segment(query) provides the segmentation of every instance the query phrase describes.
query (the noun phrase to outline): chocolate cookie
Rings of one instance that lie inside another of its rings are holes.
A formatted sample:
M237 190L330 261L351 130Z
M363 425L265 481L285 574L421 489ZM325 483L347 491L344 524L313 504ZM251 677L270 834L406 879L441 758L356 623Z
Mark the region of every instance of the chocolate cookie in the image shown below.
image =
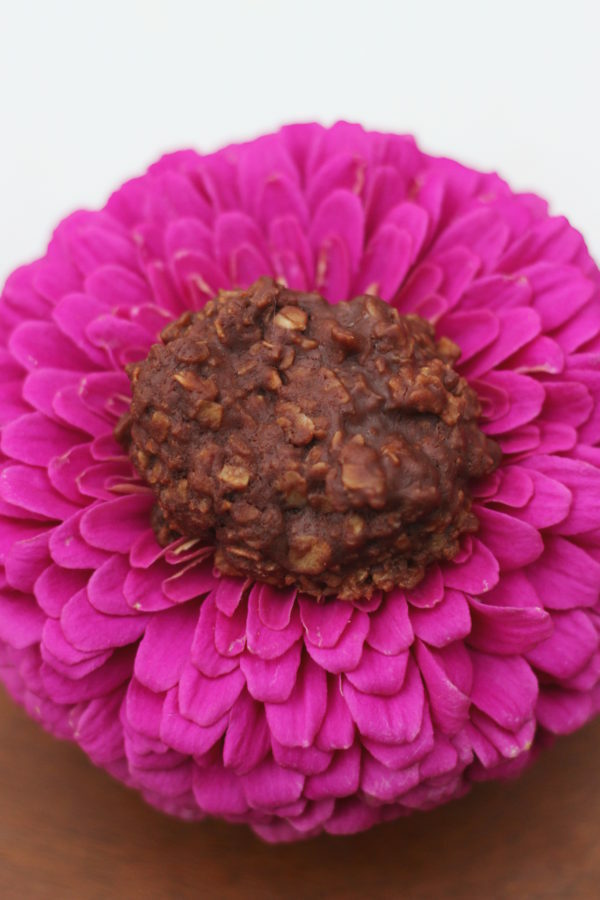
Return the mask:
M291 291L264 277L247 290L223 291L199 312L188 312L162 332L162 344L153 345L146 360L129 367L133 396L130 413L119 423L118 436L128 447L132 462L157 495L153 526L161 544L183 536L215 545L215 564L223 573L251 577L279 586L296 585L305 592L351 599L370 596L373 590L415 586L431 561L451 559L458 551L460 534L476 530L468 482L494 471L500 459L499 447L481 432L476 422L481 410L475 393L453 368L460 349L445 337L436 341L432 325L415 315L402 316L384 301L366 295L333 306L318 295Z

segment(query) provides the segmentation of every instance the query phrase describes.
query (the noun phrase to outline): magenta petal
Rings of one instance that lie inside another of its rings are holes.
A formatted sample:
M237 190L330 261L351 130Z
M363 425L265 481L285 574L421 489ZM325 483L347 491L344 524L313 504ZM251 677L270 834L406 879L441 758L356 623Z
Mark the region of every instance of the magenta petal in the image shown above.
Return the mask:
M239 695L244 685L244 678L242 672L238 669L217 678L209 678L199 672L192 664L188 663L184 667L179 684L179 707L183 715L197 724L206 727L214 724L228 712Z
M543 413L546 418L553 420L558 420L565 424L575 427L579 427L589 419L594 407L594 401L586 385L581 382L562 381L549 381L545 386L546 399L544 404Z
M443 317L439 324L440 333L454 341L461 347L460 365L461 369L468 360L495 340L499 330L498 317L488 309L476 309L468 311L453 312Z
M83 515L81 522L81 534L92 546L114 552L123 552L130 548L135 537L146 529L153 500L151 494L135 494L93 505Z
M323 723L315 741L319 748L327 752L334 750L344 750L352 746L355 734L355 726L342 692L341 676L330 676L328 679L327 710Z
M246 587L246 582L240 578L230 578L221 576L217 582L214 592L215 602L218 609L226 615L232 616L240 603Z
M540 453L549 453L573 450L576 454L577 433L574 428L559 422L548 422L544 420L538 420L539 442L537 449Z
M443 276L440 291L447 300L450 307L457 305L457 301L461 300L472 284L474 278L480 267L480 261L476 254L464 246L456 246L441 253L436 251L435 258L435 264L441 269Z
M173 273L188 307L199 308L209 299L217 293L221 286L228 287L229 280L221 268L207 255L194 251L183 251L173 258L172 263Z
M411 613L411 620L416 636L428 644L435 647L442 647L456 640L463 640L471 632L471 620L469 612L469 606L462 592L446 589L442 602L432 609L414 609Z
M7 502L20 509L26 514L32 513L36 516L51 520L63 520L78 510L78 506L70 502L53 488L45 471L40 469L22 465L13 465L5 467L0 475L0 497Z
M536 711L540 724L552 734L569 734L581 727L590 719L594 712L592 698L590 694L550 687L545 687L541 690L537 705Z
M534 488L533 477L530 471L518 465L510 465L499 470L491 477L497 479L497 488L488 498L495 504L499 503L508 507L522 509L530 501L534 494Z
M545 393L543 385L531 377L504 370L497 370L487 373L482 378L474 380L473 387L480 393L480 385L485 385L489 388L504 391L509 402L509 409L505 414L495 417L487 423L484 430L490 435L500 435L510 431L535 420L544 405Z
M450 740L441 735L436 740L435 745L425 759L422 760L419 765L419 774L421 779L428 778L438 778L452 771L456 768L458 761L458 754Z
M39 534L12 543L4 563L4 567L6 579L9 585L17 590L28 593L32 592L36 580L50 563L48 544L49 536L46 531Z
M597 649L592 654L586 664L572 676L565 679L560 679L560 683L564 688L582 691L592 691L597 694L600 681L600 653Z
M247 636L247 644L249 652L264 659L274 659L286 652L301 637L301 628L300 621L297 611L293 610L289 624L283 629L275 630L268 627L261 621L259 614L259 592L255 587L250 593L248 603Z
M393 304L403 311L412 312L436 292L442 283L443 275L441 268L429 261L424 261L414 268L407 278Z
M247 800L252 808L270 811L296 801L301 795L304 783L304 776L291 770L280 768L272 758L267 758L254 769L242 777L242 782Z
M379 165L374 170L368 185L366 202L367 224L367 234L371 233L379 221L384 220L396 203L405 197L405 174L398 172L396 168L390 165Z
M199 219L188 217L184 217L171 222L167 227L165 233L165 248L167 256L173 256L182 250L192 250L204 253L210 253L212 249L212 231Z
M495 510L480 507L475 511L480 521L480 538L492 552L500 565L501 569L511 570L520 568L536 560L542 553L544 549L544 543L538 531L525 522Z
M136 786L147 791L160 793L164 802L172 798L180 798L182 794L186 794L191 787L192 766L189 760L181 761L181 755L174 752L166 753L161 750L152 761L158 764L146 767L136 764L137 760L130 759L129 769ZM147 754L152 758L153 754Z
M383 602L379 608L370 618L370 626L367 641L370 646L381 653L387 655L397 655L411 646L414 636L408 611L408 605L404 593L400 591L394 591L385 597Z
M299 597L301 620L305 630L306 638L311 644L318 648L331 648L337 644L349 622L353 611L352 605L345 601L332 599L319 603L312 597L304 597Z
M364 228L364 214L362 204L357 196L345 190L336 190L327 196L317 209L312 224L310 235L312 245L316 251L329 238L334 235L343 241L347 249L352 269L356 266L362 251Z
M16 360L22 364L24 368L30 371L47 368L68 370L72 372L88 371L92 364L89 358L75 346L70 339L63 335L55 324L47 322L37 322L29 321L18 326L13 332L9 341L9 349Z
M50 536L52 532L45 523L35 520L4 519L0 531L0 563L5 564L12 548L16 542L26 541L39 535L46 533Z
M410 653L406 651L395 656L385 655L365 645L359 665L353 671L345 673L348 681L355 687L364 693L390 696L397 693L403 685Z
M356 689L345 679L343 687L343 693L353 718L361 734L383 743L399 743L414 740L421 726L424 706L424 693L419 670L412 660L408 667L404 685L398 693L389 697L371 696Z
M538 529L545 528L562 523L567 517L572 505L572 495L569 489L559 481L548 477L534 470L530 470L530 476L534 490L534 496L523 509L518 510L517 514L519 518Z
M494 385L483 381L476 382L474 381L471 385L476 391L481 405L483 422L494 421L503 417L510 411L509 393L499 384Z
M44 614L34 601L27 596L4 586L0 591L0 639L16 649L21 649L40 641L44 622Z
M89 410L97 413L109 423L116 423L117 418L123 413L127 411L129 407L131 389L126 376L124 372L98 372L84 376L80 381L78 390L84 404ZM160 324L165 324L165 320Z
M511 360L511 364L517 372L525 374L535 372L553 374L559 374L564 370L565 358L564 352L554 340L545 336L539 336L525 347L514 354Z
M275 219L270 223L268 231L271 255L276 273L282 273L292 289L301 290L307 288L309 283L309 278L314 268L313 254L309 243L304 231L296 217L292 216L283 216Z
M148 285L141 276L124 267L117 264L113 261L94 270L85 280L86 293L96 298L107 306L133 307L146 303L151 299Z
M63 607L72 596L85 587L88 577L85 571L65 569L54 564L49 564L35 582L33 590L38 604L49 617L59 618Z
M48 476L53 487L69 500L77 504L85 503L86 498L81 485L81 477L95 464L88 444L84 443L74 447L60 456L54 457L48 465Z
M469 377L477 378L492 370L529 343L539 335L541 326L538 314L531 308L518 308L505 311L501 309L496 312L500 328L498 336L491 345L480 351L475 358L470 361L467 370Z
M524 653L543 641L553 632L553 620L545 610L539 607L529 608L519 608L507 606L495 606L488 603L480 603L474 598L470 598L472 628L468 639L470 644L478 650L496 654L509 655Z
M63 296L53 310L53 318L63 335L71 339L76 346L85 348L86 355L100 366L104 361L103 354L88 341L86 334L86 329L97 317L105 314L107 310L105 304L84 293L72 293Z
M550 262L540 262L524 270L525 275L533 288L533 306L540 316L544 329L550 331L561 325L589 301L594 291L593 283L589 280L576 267L564 265L558 266Z
M347 749L338 751L327 770L321 773L315 774L307 778L305 790L306 796L315 800L331 797L343 797L353 795L358 789L360 780L361 758L361 750L357 743Z
M365 753L361 774L361 788L366 796L380 802L386 802L390 803L398 801L402 795L419 783L419 768L417 764L403 770L397 771L388 768L369 755Z
M349 252L341 237L334 234L322 242L315 263L314 284L319 293L332 303L338 302L348 296L351 282L351 261Z
M508 759L514 759L531 748L536 728L536 722L532 719L526 721L523 726L514 732L501 727L492 719L475 709L472 715L472 721L475 726L499 752L502 756Z
M292 824L294 829L302 834L313 833L331 817L336 802L331 798L325 799L308 804L306 809L302 814L295 817L288 817L286 820Z
M58 672L72 678L83 678L103 665L111 655L112 650L100 651L81 651L76 649L66 640L59 621L52 619L47 619L44 626L40 648L42 659L47 662Z
M123 616L131 616L133 611L127 604L123 591L123 586L129 567L126 557L120 554L116 554L103 563L92 575L87 585L87 596L90 603L97 611L108 615Z
M498 437L498 442L502 450L505 455L516 454L526 455L539 450L541 443L541 432L542 424L541 425L527 424L517 427L509 433L504 433Z
M176 685L188 660L195 627L198 617L198 609L192 603L156 614L148 623L136 654L134 670L136 677L140 682L154 691L166 691Z
M554 332L554 337L565 353L573 352L584 345L592 338L597 336L600 331L600 312L597 302L590 302L570 318L568 322L564 324Z
M349 624L339 641L333 648L318 648L314 646L306 639L305 644L309 654L319 666L334 674L353 670L357 666L361 656L364 642L369 630L369 616L355 608Z
M416 649L418 663L424 679L430 701L432 718L445 734L452 735L459 731L467 719L470 703L468 696L452 681L438 657L422 643L418 643Z
M113 647L121 647L134 642L143 634L148 620L146 615L128 616L110 616L97 612L89 602L87 592L83 590L73 596L64 607L61 614L61 626L66 637L76 648L86 651L104 650Z
M162 715L160 723L160 738L165 744L181 753L199 757L209 752L222 737L227 727L228 719L227 713L210 726L203 727L183 717L179 711L178 698L178 689L176 685L167 692L162 709Z
M68 569L78 569L95 568L107 559L107 554L103 551L89 545L82 537L80 531L80 523L84 511L80 511L53 530L50 537L49 547L52 558L59 565Z
M231 709L223 749L223 761L225 766L235 770L236 774L240 775L250 771L258 765L265 757L270 749L269 731L262 706L251 698L246 692L242 692Z
M265 182L258 201L257 217L266 227L277 218L283 216L292 216L305 224L307 217L307 211L305 199L300 189L294 180L282 174L273 175Z
M159 545L157 541L153 528L149 528L140 534L133 543L129 555L129 560L132 567L139 568L146 568L152 565L164 552L164 548Z
M457 245L466 247L472 252L478 255L484 263L487 270L492 268L507 243L509 232L507 227L496 215L492 209L484 207L479 207L456 218L454 222L444 231L443 235L436 244L437 252Z
M497 560L487 546L477 539L472 539L472 552L466 560L459 562L455 561L445 566L443 572L445 585L470 594L479 594L490 590L497 584L499 577L499 569Z
M215 677L224 675L238 667L239 662L236 656L225 656L219 653L215 645L215 630L217 615L217 610L213 595L209 595L201 605L200 612L191 645L190 658L198 670L203 674L209 677ZM187 610L189 606L195 607L195 605L181 605L181 610Z
M89 702L77 720L76 733L82 747L96 765L103 766L113 765L122 757L123 747L123 736L119 713L124 693L119 689L110 694Z
M474 675L472 697L473 703L501 726L512 731L518 730L529 719L533 716L538 694L538 683L529 665L521 657L495 656L472 651L471 655Z
M227 616L218 609L216 611L214 630L214 642L217 652L226 657L236 657L244 650L246 643L246 626L247 612L242 604L231 617Z
M438 565L434 563L430 566L423 579L417 586L406 592L406 597L411 606L419 608L431 608L441 601L444 595L444 580L440 569Z
M219 816L242 815L247 811L248 806L240 779L232 772L220 766L215 766L204 768L194 765L193 782L194 796L200 808L207 813Z
M386 744L368 739L363 740L364 746L373 757L389 768L396 769L403 769L420 760L430 752L434 745L434 734L430 714L426 704L424 711L422 726L418 734L413 741L401 744Z
M131 648L124 650L118 650L113 653L105 664L91 673L85 678L75 680L63 676L45 664L42 665L41 674L45 690L52 694L53 702L61 704L77 703L87 700L94 699L101 695L105 695L131 678L132 672L132 657Z
M342 188L358 194L364 181L364 174L366 166L365 160L358 155L348 150L336 154L324 162L309 180L307 192L307 201L313 209L322 197L326 196L335 190Z
M21 380L13 381L8 381L3 378L4 372L0 369L0 378L2 381L3 389L0 398L0 425L6 426L14 420L25 415L30 413L30 409L23 396L22 384Z
M127 723L138 733L148 738L158 739L160 730L160 723L164 700L164 694L158 694L151 691L132 678L128 688L124 710Z
M77 382L66 386L62 388L53 395L52 409L55 416L65 423L84 432L95 438L106 436L111 430L111 423L107 416L91 409L84 399L83 389L85 382L85 378Z
M220 266L225 270L230 269L231 258L241 245L251 245L261 252L263 248L263 240L261 232L252 218L245 214L237 211L228 211L218 216L214 224L214 242L217 259Z
M564 535L574 535L600 526L600 474L598 468L581 460L576 460L540 456L528 461L528 465L545 475L565 485L571 493L572 501L569 513L564 520L557 524L553 530Z
M411 237L411 265L415 260L421 251L431 224L429 215L423 206L410 201L404 201L399 204L387 214L384 224L393 224Z
M561 680L570 678L583 669L597 649L599 637L588 613L583 610L572 610L563 613L555 612L552 617L553 631L546 639L527 652L527 660L536 668Z
M260 584L258 588L258 611L261 621L269 628L275 630L282 630L289 625L293 608L296 602L297 590L293 588L286 590L276 589L267 584Z
M184 566L180 566L167 578L162 582L162 588L166 597L173 603L184 603L190 600L196 599L206 594L216 586L216 580L211 563L201 559L196 559Z
M316 746L302 747L296 746L290 747L282 745L272 735L271 742L273 757L277 763L285 768L289 768L308 776L319 773L325 770L331 762L332 754L319 750Z
M100 265L107 263L116 263L134 269L135 263L134 243L115 231L90 225L73 234L70 246L70 250L74 261L78 268L85 274L92 272Z
M243 654L240 660L240 668L246 680L248 689L254 699L263 702L283 703L288 699L294 687L301 657L301 645L298 641L290 647L285 653L274 659L267 659L247 653Z
M362 263L353 287L353 293L360 294L367 293L376 295L388 301L392 298L400 286L410 266L413 246L410 234L392 224L384 224L371 239L364 254Z
M590 607L597 603L600 592L600 564L581 548L567 539L555 537L547 537L544 554L532 565L527 568L527 578L532 584L544 608L562 610L577 607Z
M81 440L81 435L52 421L41 413L37 412L22 416L5 425L2 431L2 449L5 454L21 462L36 466L46 466L54 456L59 456Z
M305 657L300 666L297 679L291 694L284 703L265 703L265 710L269 727L275 739L285 747L307 747L311 746L322 724L327 704L327 689L325 672L308 657Z

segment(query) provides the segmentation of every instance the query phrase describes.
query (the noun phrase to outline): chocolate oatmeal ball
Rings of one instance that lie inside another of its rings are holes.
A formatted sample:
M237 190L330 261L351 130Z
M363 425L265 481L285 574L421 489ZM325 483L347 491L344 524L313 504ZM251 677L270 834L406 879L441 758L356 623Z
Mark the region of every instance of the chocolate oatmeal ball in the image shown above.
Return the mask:
M451 559L458 551L460 534L476 530L468 482L492 472L498 464L501 451L478 429L479 404L475 394L453 368L460 349L446 338L436 341L432 325L415 315L401 316L393 307L370 295L333 305L317 295L291 291L264 277L247 290L223 291L199 312L188 312L162 332L162 344L154 345L145 361L129 367L133 396L130 412L117 429L135 466L157 496L153 527L161 544L182 536L215 545L215 565L225 574L246 576L279 586L296 585L306 593L351 599L370 596L373 590L415 586L431 561Z

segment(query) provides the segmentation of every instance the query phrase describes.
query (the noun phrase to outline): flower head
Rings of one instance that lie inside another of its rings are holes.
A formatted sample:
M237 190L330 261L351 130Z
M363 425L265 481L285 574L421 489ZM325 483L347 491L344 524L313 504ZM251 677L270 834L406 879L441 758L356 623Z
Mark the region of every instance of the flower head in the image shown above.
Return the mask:
M423 154L411 138L371 133L342 122L331 129L301 125L203 157L191 151L171 154L119 189L100 212L77 212L59 224L45 257L10 275L0 302L1 439L0 506L0 677L12 695L52 733L77 742L92 759L166 811L192 820L209 814L247 823L268 841L289 840L320 832L345 833L459 796L475 781L520 772L550 735L572 732L600 709L600 275L579 234L535 195L513 193L501 179ZM334 303L364 293L377 294L401 313L416 312L462 349L456 369L480 398L482 430L502 447L502 465L473 487L478 533L464 536L454 560L430 564L420 584L363 599L318 601L306 594L218 573L211 548L180 537L164 548L157 542L150 517L154 499L113 434L132 397L125 367L144 358L164 327L187 310L198 310L221 289L244 287L269 274L295 290L315 290Z

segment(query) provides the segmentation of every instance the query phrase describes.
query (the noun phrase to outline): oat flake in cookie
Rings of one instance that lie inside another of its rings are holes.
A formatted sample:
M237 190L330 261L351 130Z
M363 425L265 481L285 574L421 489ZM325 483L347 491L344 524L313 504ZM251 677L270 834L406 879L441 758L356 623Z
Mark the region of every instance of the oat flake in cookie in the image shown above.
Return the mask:
M222 292L199 312L187 313L167 327L145 361L128 367L134 393L130 413L120 424L121 439L128 443L131 460L157 495L153 526L163 545L181 535L215 544L215 564L224 574L245 575L282 587L293 584L314 595L334 594L347 600L369 595L376 589L413 586L422 579L429 562L454 558L461 534L478 529L471 507L469 481L494 471L501 451L477 426L480 405L474 392L452 367L460 350L447 338L436 341L432 326L416 315L401 316L393 307L368 294L333 306L318 295L291 291L264 277L247 290Z

